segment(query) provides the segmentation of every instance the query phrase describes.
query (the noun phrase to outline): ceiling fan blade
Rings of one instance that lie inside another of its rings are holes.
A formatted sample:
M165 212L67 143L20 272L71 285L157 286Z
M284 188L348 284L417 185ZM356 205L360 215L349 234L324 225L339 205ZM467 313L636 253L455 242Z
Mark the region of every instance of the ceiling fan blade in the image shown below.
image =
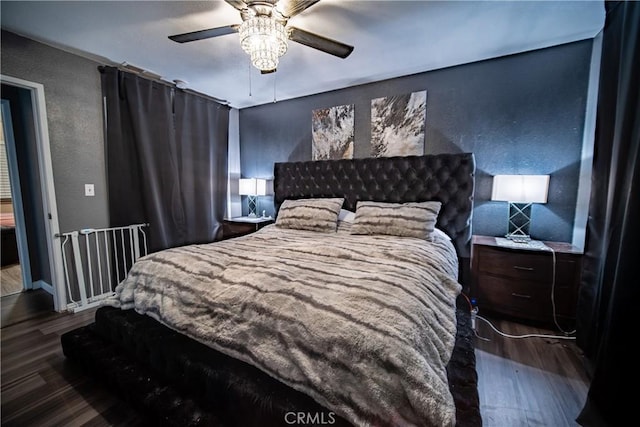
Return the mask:
M349 56L355 47L312 33L295 27L288 27L289 35L289 39L293 41L316 49L344 59Z
M231 25L227 26L208 29L202 30L181 34L169 36L169 39L179 43L182 43L200 40L224 35L231 34L238 31L240 25Z
M241 0L225 0L225 2L229 4L236 9L241 11L247 8L245 1Z
M277 71L277 69L273 69L271 70L261 70L261 74L269 74L273 73Z
M277 11L284 17L288 19L302 12L313 5L321 0L279 0L276 5Z

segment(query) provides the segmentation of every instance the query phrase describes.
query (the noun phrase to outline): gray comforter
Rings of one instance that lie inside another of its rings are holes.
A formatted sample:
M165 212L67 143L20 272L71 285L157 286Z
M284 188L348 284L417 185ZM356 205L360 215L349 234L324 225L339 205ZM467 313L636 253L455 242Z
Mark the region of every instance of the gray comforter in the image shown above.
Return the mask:
M455 424L455 408L448 386L445 368L453 349L456 330L455 300L461 289L457 281L457 260L452 243L440 236L432 242L411 238L352 235L340 229L335 234L281 229L272 225L248 236L215 243L174 248L140 258L108 304L150 315L168 326L224 353L256 366L291 387L309 395L322 405L359 426L449 426Z

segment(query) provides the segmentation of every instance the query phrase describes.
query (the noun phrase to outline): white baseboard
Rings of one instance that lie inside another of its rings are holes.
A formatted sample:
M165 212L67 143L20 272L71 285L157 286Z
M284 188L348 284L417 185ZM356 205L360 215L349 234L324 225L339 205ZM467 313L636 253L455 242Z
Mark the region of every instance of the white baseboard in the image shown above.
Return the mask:
M48 283L42 280L37 280L39 281L33 282L33 289L37 289L40 288L44 290L48 293L52 295L53 295L53 287Z

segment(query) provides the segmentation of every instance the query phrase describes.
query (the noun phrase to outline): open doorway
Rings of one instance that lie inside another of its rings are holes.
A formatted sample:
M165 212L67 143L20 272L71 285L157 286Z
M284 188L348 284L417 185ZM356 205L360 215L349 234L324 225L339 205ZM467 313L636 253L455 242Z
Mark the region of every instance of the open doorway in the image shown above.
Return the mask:
M23 208L17 168L17 158L15 150L15 143L9 102L2 99L0 121L0 223L1 239L0 256L1 260L0 273L0 297L6 297L23 291L31 284L28 248L23 246L28 242L21 238L24 234Z
M33 295L39 294L35 299L38 310L42 310L44 301L46 310L62 311L65 307L64 302L65 294L59 291L58 286L64 286L61 268L61 251L55 237L59 232L46 114L43 85L3 75L0 75L2 91L2 111L3 133L7 158L7 170L10 178L11 200L10 206L15 226L17 257L22 283L22 293L2 297L2 326L6 326L5 321L9 301L26 301L26 307L20 307L20 312L29 312L34 302ZM13 277L2 277L2 282Z

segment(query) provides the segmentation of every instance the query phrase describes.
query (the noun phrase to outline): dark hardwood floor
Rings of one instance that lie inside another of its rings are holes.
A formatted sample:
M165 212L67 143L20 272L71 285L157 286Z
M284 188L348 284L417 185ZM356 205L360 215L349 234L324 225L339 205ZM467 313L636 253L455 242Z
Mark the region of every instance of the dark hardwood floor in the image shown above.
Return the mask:
M60 337L64 332L92 322L95 309L76 314L61 314L52 312L50 308L37 310L15 310L18 320L7 317L7 325L1 329L0 355L1 373L0 417L3 426L137 426L143 423L132 410L65 360L60 344ZM478 334L492 341L476 340L477 369L479 376L479 392L484 425L500 427L535 426L573 426L586 396L588 383L579 353L573 342L545 339L508 340L490 331L489 327L479 322ZM502 330L514 334L552 332L498 319L494 324ZM11 310L11 303L3 298L2 310ZM43 296L29 292L24 294L35 299ZM29 305L23 297L18 303Z
M42 289L31 290L0 297L0 328L4 328L13 324L47 315L53 312L54 303L53 302L53 297Z
M476 349L477 369L479 377L479 395L484 426L506 427L511 426L548 426L552 427L579 426L575 421L586 399L589 383L581 354L574 341L544 338L511 339L500 336L482 321L478 321L477 335L491 340L487 342L476 337ZM558 335L558 332L542 329L505 320L487 318L500 330L511 335L538 334L549 334Z
M93 321L95 309L76 314L60 314L52 311L53 304L46 305L41 302L47 298L41 290L21 293L20 298L2 297L3 325L1 330L0 353L1 372L0 381L0 417L2 426L132 426L141 424L136 414L127 406L116 399L65 359L60 344L60 336L65 332Z

